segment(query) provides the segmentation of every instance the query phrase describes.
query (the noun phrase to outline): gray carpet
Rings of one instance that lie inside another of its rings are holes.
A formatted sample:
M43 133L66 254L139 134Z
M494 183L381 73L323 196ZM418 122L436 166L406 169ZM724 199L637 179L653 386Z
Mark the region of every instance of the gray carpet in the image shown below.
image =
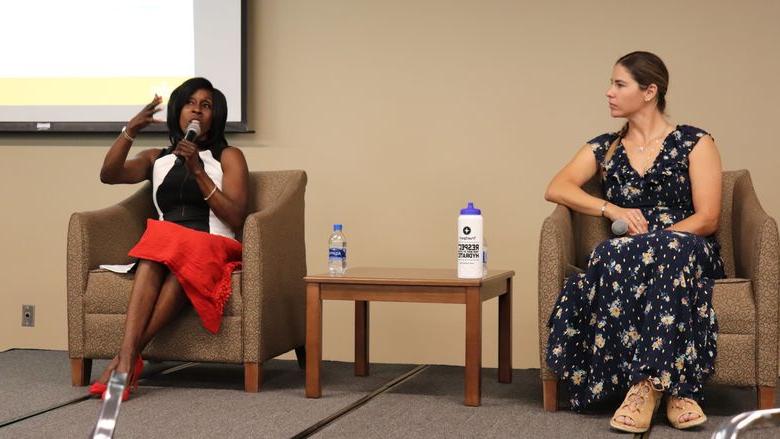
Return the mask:
M701 406L708 417L708 421L701 426L684 431L676 430L667 422L665 404L661 405L655 417L652 429L650 433L651 438L687 439L692 438L708 438L733 416L745 411L755 410L756 393L754 389L725 386L705 386L705 400ZM738 437L741 439L772 438L780 437L780 427L757 427L746 431ZM777 393L775 407L780 406L780 393Z
M351 437L374 438L451 438L455 437L470 438L629 438L633 436L610 429L608 422L617 404L606 405L587 414L576 414L564 408L556 413L547 413L542 410L541 389L538 370L514 370L512 384L497 383L495 369L483 370L482 407L472 408L463 405L463 368L446 366L430 366L424 371L318 432L314 437L323 439ZM709 438L723 423L738 413L754 409L755 393L754 389L719 386L708 386L704 391L708 398L704 406L710 422L689 431L679 431L668 425L663 404L655 419L649 438ZM780 426L747 431L739 438L780 438ZM776 406L780 406L780 394Z
M86 395L86 387L74 387L70 385L70 367L67 352L42 350L10 350L0 353L0 425L17 418L63 404ZM158 363L147 367L143 375L152 374L172 365L172 363ZM95 360L93 363L92 376L96 377L109 362L105 360Z
M482 386L482 405L476 408L463 406L463 367L431 366L424 371L391 390L378 396L362 407L325 428L313 436L317 438L411 438L530 438L553 437L578 438L629 438L633 436L610 431L607 424L608 414L580 415L564 410L552 414L542 411L541 388L538 370L514 370L512 384L498 384L496 369L483 369Z
M556 413L543 412L539 370L514 370L512 384L497 383L495 369L483 369L482 386L482 407L476 408L463 406L463 367L431 366L424 371L321 430L313 437L322 439L351 437L372 438L589 438L632 438L631 434L617 432L609 427L608 421L619 401L586 414L573 413L564 407ZM704 408L710 420L702 426L688 431L679 431L668 425L663 404L656 417L648 438L709 438L721 424L740 412L754 410L755 394L754 389L719 386L708 386L705 390L707 398ZM747 431L739 438L780 438L780 426ZM776 406L780 406L780 394ZM561 402L567 397L561 394Z
M272 360L265 365L262 392L255 394L243 393L243 369L240 365L164 363L147 364L139 391L131 400L123 404L116 437L246 437L283 438L295 435L413 369L411 365L372 364L370 377L354 377L352 363L324 362L322 370L323 397L319 399L304 398L304 374L295 361ZM620 434L608 428L608 420L617 403L585 415L572 413L564 408L554 414L542 411L539 370L514 370L512 384L498 384L495 369L483 370L482 407L463 406L463 367L429 366L421 372L328 425L313 436L319 438L435 438L439 437L532 438L634 438L632 434ZM66 404L83 396L87 389L71 387L67 353L55 351L12 350L0 353L0 423L59 405L66 405L0 428L0 438L53 437L87 437L93 426L101 403L95 399ZM704 407L711 420L702 427L685 433L668 427L662 405L648 438L707 438L725 421L739 412L753 409L755 394L753 390L708 385ZM739 439L780 437L780 427L753 430ZM93 376L97 375L107 362L101 361L94 365ZM171 371L176 364L183 368Z
M243 392L243 368L237 365L201 364L164 375L155 375L142 381L138 393L123 405L115 438L173 436L190 438L239 437L287 438L341 409L414 367L407 365L372 365L371 377L355 377L351 363L323 362L322 375L323 397L319 399L307 399L304 395L304 374L295 361L272 360L265 365L263 386L261 393L251 394ZM73 404L0 428L0 438L53 437L86 437L93 428L99 408L99 400L89 400ZM59 387L69 387L69 382L61 378Z
M11 350L0 353L0 410L0 424L4 423L33 412L43 410L72 400L85 395L86 389L70 387L70 371L67 353L59 351L17 350ZM101 370L107 362L101 361L94 361L95 368Z

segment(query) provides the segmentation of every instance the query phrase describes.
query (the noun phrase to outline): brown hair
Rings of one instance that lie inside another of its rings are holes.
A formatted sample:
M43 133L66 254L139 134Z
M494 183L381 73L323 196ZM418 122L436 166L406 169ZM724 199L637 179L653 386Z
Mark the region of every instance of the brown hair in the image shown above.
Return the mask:
M628 70L632 77L638 83L640 90L646 90L651 84L655 84L657 88L657 108L661 113L665 113L666 103L665 96L668 88L669 76L667 68L662 60L656 55L652 53L644 51L635 51L621 57L615 62ZM604 164L610 159L617 145L626 134L628 130L628 123L626 123L619 132L617 137L610 146L605 156Z

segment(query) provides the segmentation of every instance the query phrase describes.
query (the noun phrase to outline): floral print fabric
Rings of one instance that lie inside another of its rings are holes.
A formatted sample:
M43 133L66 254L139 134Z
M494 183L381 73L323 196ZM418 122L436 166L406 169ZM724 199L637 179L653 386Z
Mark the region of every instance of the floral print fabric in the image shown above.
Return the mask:
M694 213L688 169L688 156L700 138L708 134L696 127L679 126L663 141L660 152L650 168L642 175L631 166L622 143L618 144L610 159L605 163L605 154L618 134L605 134L588 141L601 168L602 185L606 199L617 206L640 209L649 223L649 233L613 238L602 242L591 253L586 270L567 279L549 319L550 334L546 355L547 363L568 387L572 409L579 410L615 394L624 394L632 383L649 377L657 387L676 395L700 399L703 381L712 372L717 351L717 320L711 304L714 279L724 277L723 264L719 255L719 246L714 237L703 237L689 233L664 230Z

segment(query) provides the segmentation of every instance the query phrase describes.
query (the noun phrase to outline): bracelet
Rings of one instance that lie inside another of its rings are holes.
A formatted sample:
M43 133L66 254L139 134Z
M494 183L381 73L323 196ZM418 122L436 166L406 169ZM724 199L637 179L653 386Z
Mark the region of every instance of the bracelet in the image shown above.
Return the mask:
M216 192L217 188L217 186L215 185L211 192L202 200L206 201Z
M124 126L121 131L121 135L127 140L131 142L132 142L136 139L135 138L130 136L126 131L127 127L125 126Z
M600 213L601 211L601 216L604 217L605 215L606 208L609 202L605 200L602 206L601 205Z

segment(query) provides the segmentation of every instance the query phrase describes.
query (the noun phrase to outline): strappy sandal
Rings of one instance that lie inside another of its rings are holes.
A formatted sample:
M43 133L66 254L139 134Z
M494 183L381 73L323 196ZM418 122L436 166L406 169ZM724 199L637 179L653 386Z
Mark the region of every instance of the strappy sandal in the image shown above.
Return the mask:
M610 425L614 428L621 431L635 433L642 433L647 431L650 427L654 412L660 404L662 397L662 393L654 388L652 384L648 379L631 386L623 402L610 421ZM632 420L634 425L629 425L617 419L621 417Z
M666 414L668 420L673 427L677 429L685 429L700 425L708 420L698 403L693 399L682 397L670 396L667 402ZM686 421L680 420L685 414L697 414L699 417Z

